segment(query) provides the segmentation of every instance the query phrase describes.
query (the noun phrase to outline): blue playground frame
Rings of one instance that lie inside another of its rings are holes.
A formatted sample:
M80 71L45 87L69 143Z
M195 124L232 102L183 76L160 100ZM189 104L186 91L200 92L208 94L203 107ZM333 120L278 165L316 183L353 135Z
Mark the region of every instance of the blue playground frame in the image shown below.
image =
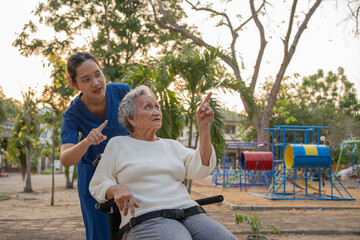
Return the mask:
M299 144L303 145L305 148L308 147L316 148L316 145L320 145L320 135L322 130L327 130L329 127L305 126L288 126L276 125L272 128L266 128L265 131L270 131L272 140L272 150L274 158L272 177L272 183L266 192L250 192L248 193L258 195L271 200L293 200L297 199L308 200L355 200L343 185L332 171L331 164L331 155L329 165L330 173L326 173L326 168L300 168L293 167L287 168L285 164L285 150L288 144L292 144L295 146ZM330 184L329 191L322 186L321 182L325 183L326 179ZM302 183L302 187L305 193L299 192L296 191L296 187L300 187L300 183ZM318 192L316 193L310 194L309 188ZM309 156L316 161L317 156L313 155ZM318 185L313 182L318 180ZM292 185L289 191L289 185ZM319 177L323 175L323 179Z
M272 151L272 144L268 143L264 143L252 142L248 143L242 142L230 142L226 144L226 154L224 154L222 164L218 164L216 168L212 173L212 181L216 186L220 185L224 187L240 187L240 190L244 190L247 191L249 187L266 187L270 186L271 182L271 171L256 170L258 169L250 170L245 170L240 168L232 169L231 170L230 163L229 149L244 150L250 150L262 152L263 151ZM238 157L240 160L240 152Z

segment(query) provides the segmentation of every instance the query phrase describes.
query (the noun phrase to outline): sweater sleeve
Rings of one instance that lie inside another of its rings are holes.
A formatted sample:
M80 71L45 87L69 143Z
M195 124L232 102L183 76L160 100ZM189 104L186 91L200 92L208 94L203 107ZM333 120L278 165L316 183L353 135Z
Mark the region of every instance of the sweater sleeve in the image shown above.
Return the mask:
M106 147L100 161L90 182L89 186L89 190L92 196L99 202L104 202L108 199L105 198L107 189L110 187L117 184L116 171L116 162L115 155L116 147L113 140L116 138L112 138L109 142Z
M190 179L197 180L203 179L210 175L211 173L214 169L216 165L216 155L214 149L212 145L212 151L210 159L209 166L204 166L202 163L201 159L200 150L198 146L196 150L191 149L187 149L186 153L184 155L184 162L186 170L186 178Z

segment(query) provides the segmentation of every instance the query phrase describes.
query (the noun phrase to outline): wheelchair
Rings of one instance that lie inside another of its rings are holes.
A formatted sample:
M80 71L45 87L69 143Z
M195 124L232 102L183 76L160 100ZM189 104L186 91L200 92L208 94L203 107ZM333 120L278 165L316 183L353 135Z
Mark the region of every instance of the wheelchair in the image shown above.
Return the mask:
M122 238L121 236L119 227L121 223L121 216L119 211L116 206L114 199L111 199L106 202L102 203L96 203L94 208L108 215L109 226L110 240L121 240ZM216 203L221 203L224 199L225 198L221 195L217 195L211 197L203 198L195 200L200 206ZM93 165L96 169L96 167L101 158L102 154L99 154L93 163Z
M100 211L104 213L108 214L109 226L110 240L120 240L121 238L119 235L119 227L121 223L121 216L119 211L116 207L116 205L113 199L110 200L104 203L96 203L95 208ZM224 199L222 195L217 195L211 197L203 198L195 200L200 206L216 203L221 203Z

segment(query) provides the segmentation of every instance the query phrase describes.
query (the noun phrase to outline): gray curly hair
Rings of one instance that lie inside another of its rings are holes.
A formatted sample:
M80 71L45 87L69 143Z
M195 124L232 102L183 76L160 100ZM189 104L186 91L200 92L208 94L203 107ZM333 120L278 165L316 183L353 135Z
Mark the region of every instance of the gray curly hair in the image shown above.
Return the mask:
M131 124L128 120L128 118L130 119L134 119L136 115L136 108L135 99L140 96L145 95L153 97L156 99L155 95L154 95L148 87L144 85L140 85L129 92L127 93L121 102L118 113L118 122L124 126L130 134L131 133L135 130Z

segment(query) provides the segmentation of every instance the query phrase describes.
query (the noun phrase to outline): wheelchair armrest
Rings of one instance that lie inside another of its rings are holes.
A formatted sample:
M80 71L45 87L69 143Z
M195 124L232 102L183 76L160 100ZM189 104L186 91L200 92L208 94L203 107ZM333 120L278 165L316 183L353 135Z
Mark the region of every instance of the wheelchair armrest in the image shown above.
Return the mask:
M225 198L221 195L217 195L215 196L210 197L194 200L200 205L205 205L222 202L224 199ZM115 205L114 199L111 199L106 202L102 203L96 203L95 208L96 209L101 211L105 213L112 213L113 211L112 207Z
M221 195L217 195L215 196L210 197L194 200L200 205L206 205L215 203L219 203L223 201L224 199L225 198Z
M96 203L95 205L95 209L105 213L112 213L113 211L113 207L115 204L114 199L111 199L103 203Z

